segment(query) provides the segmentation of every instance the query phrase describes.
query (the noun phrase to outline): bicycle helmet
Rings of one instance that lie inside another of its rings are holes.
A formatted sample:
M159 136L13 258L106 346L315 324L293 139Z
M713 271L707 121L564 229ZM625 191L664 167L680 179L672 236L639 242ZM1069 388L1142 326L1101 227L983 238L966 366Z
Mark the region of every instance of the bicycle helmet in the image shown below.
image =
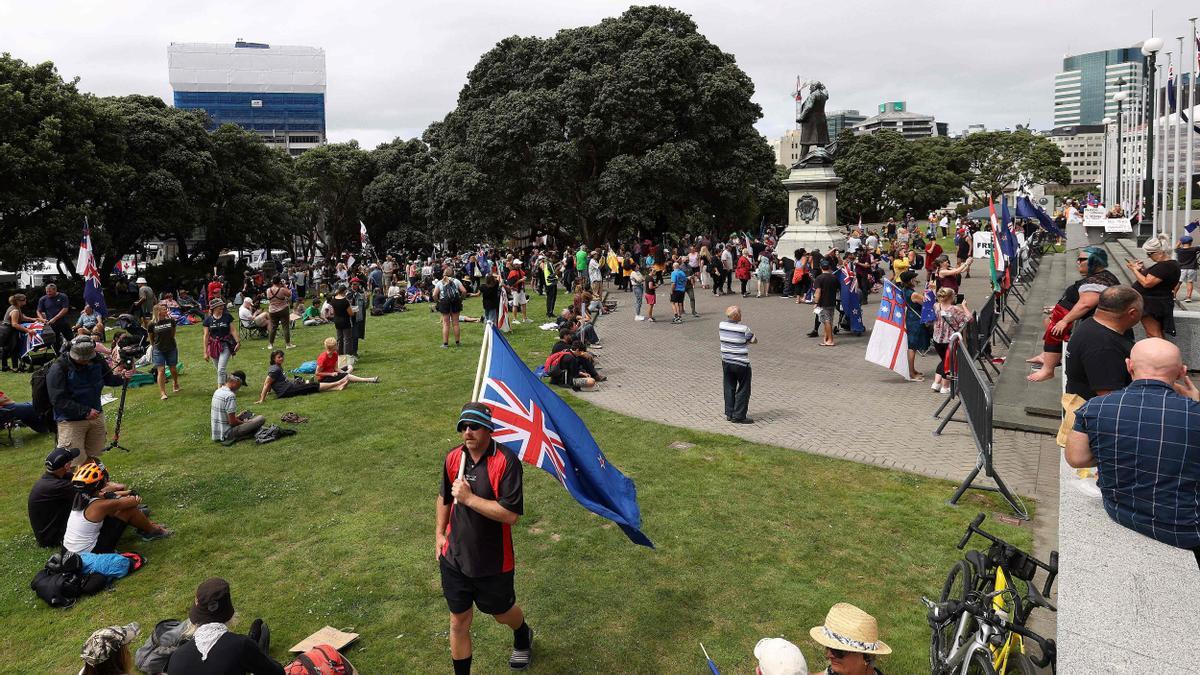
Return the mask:
M103 485L109 476L106 468L100 461L93 461L81 465L75 472L72 478L72 485L79 490L90 491Z

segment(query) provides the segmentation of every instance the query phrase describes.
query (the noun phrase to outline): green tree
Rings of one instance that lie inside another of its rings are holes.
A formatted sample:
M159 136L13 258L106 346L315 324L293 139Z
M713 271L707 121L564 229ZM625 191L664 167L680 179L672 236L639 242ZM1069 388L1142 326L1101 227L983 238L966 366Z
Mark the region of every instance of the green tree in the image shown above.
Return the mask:
M353 141L324 145L305 152L295 162L301 222L307 227L305 237L315 249L328 256L340 253L353 241L357 242L362 211L363 190L376 175L372 155L361 148Z
M415 242L427 243L431 236L427 228L425 189L432 162L427 146L420 139L402 140L398 138L391 142L381 145L371 152L377 174L363 189L363 219L372 243L396 245Z
M217 167L216 186L212 210L203 230L202 253L207 262L215 261L218 254L225 249L238 250L264 248L285 248L294 258L298 257L292 237L301 218L297 212L298 199L293 161L286 153L266 143L256 134L231 124L225 124L211 134L213 156Z
M844 179L838 190L839 218L842 222L855 222L860 217L866 220L879 220L889 217L902 210L924 214L960 197L965 168L950 139L933 138L910 141L895 131L882 131L874 134L858 136L846 131L839 138L835 170Z
M1070 171L1061 161L1062 152L1052 141L1023 128L1014 132L996 131L971 134L957 141L959 151L967 166L967 175L963 187L970 195L972 203L987 203L989 197L995 198L1012 189L1022 190L1034 184L1053 182L1063 184L1070 183Z
M429 220L448 232L481 236L524 228L564 232L596 244L626 232L711 227L714 222L739 227L757 221L776 179L770 147L753 127L762 112L751 100L754 85L729 54L723 52L700 34L690 17L672 8L636 7L593 26L564 30L550 39L510 37L485 54L470 73L455 110L424 134L435 163L427 182Z

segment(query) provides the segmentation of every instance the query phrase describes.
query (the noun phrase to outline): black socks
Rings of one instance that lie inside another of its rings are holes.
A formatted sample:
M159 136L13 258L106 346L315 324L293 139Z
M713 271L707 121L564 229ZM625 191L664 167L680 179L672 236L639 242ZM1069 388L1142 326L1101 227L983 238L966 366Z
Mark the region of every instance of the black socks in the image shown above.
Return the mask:
M514 640L513 645L514 649L524 650L530 648L531 636L531 632L527 623L523 622L521 626L514 631Z
M469 675L471 671L472 657L470 656L462 659L452 659L455 675Z

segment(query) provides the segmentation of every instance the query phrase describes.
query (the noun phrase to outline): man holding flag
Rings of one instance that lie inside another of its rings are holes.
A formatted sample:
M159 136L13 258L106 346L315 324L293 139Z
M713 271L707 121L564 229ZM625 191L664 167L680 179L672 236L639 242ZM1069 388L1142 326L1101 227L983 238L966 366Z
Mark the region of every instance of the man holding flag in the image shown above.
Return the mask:
M490 406L472 401L462 406L457 426L464 442L447 454L442 471L442 486L436 505L435 539L443 592L451 614L449 640L455 675L470 674L472 658L471 625L474 605L514 631L513 648L509 663L511 669L524 670L531 662L533 631L525 622L522 610L516 603L514 584L514 559L511 528L523 513L523 478L521 462L510 449L495 442L492 437L495 427Z
M90 226L85 218L79 253L77 258L76 273L82 276L84 280L84 287L83 294L84 302L92 307L102 320L108 315L100 278L96 264L90 234Z

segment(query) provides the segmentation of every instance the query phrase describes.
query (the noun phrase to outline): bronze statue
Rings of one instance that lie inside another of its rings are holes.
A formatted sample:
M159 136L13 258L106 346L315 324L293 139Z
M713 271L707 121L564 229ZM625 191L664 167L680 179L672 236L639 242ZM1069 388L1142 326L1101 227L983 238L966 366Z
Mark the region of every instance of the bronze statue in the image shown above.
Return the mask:
M829 144L828 126L825 111L825 105L828 98L827 90L821 82L813 82L809 87L809 95L803 100L797 120L800 127L800 156L801 160L806 157L813 146L823 149Z

